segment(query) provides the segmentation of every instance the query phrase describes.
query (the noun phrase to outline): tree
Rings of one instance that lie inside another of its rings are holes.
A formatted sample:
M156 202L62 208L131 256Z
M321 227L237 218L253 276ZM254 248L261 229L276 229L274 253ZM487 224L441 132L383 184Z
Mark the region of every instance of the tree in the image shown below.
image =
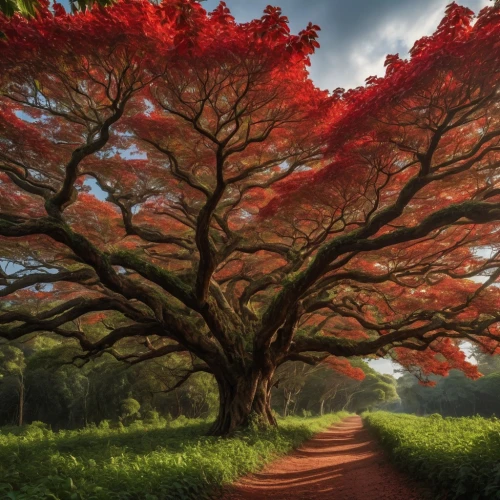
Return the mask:
M277 370L276 374L274 387L281 392L283 403L283 416L286 417L291 413L296 414L298 400L300 394L303 390L308 378L313 372L315 369L304 363L290 363L288 364L282 365L281 370Z
M500 394L498 390L498 385L500 378L500 369L497 356L493 356L474 348L472 352L478 363L478 368L484 376L477 380L469 380L461 371L453 370L448 377L433 376L435 387L431 388L423 386L413 377L409 373L397 380L397 391L401 399L400 411L421 414L441 413L441 415L457 417L478 415L489 417L500 414Z
M0 352L0 383L10 379L14 381L15 389L17 393L18 413L17 417L18 425L22 426L24 422L25 385L24 373L26 366L24 354L22 350L14 346L2 346Z
M7 16L12 16L16 13L29 17L31 16L35 16L39 8L40 4L39 0L0 0L0 12Z
M351 361L355 369L350 371L349 377L329 368L325 363L314 367L300 362L282 364L275 372L273 387L273 409L280 412L285 416L291 413L298 414L305 412L316 413L322 415L327 411L338 411L342 410L359 411L370 409L376 406L395 404L399 399L396 392L396 380L388 375L383 375L375 371L364 361L358 359Z
M49 0L0 0L0 12L7 16L12 16L17 13L24 16L29 17L35 16L40 9L49 5ZM95 6L99 6L103 7L112 5L116 0L68 0L73 13L80 11L90 10ZM56 8L60 13L62 7L59 3ZM153 3L158 4L160 0L149 0ZM199 1L206 1L204 0L196 0Z
M177 0L156 4L133 0L69 16L56 5L53 15L45 6L34 19L0 17L4 40L0 42L0 251L3 259L18 266L1 274L0 336L10 342L44 331L73 340L81 349L74 362L81 364L106 352L129 364L171 355L183 356L191 371L213 373L219 390L219 414L211 432L225 435L246 424L253 413L265 424L275 424L270 407L272 380L277 367L287 362L324 363L343 374L356 374L347 358L386 355L425 381L431 373L444 374L456 367L474 379L480 375L458 347L462 338L481 345L484 351L498 352L499 291L500 253L495 242L499 230L500 68L500 13L493 7L484 9L475 20L472 11L451 3L435 34L416 42L409 60L388 56L386 77L368 79L366 87L330 94L314 87L307 74L310 54L318 47L316 25L292 35L279 8L267 7L262 18L239 25L223 3L209 15L197 1Z
M378 374L372 370L366 376L360 384L358 389L354 392L346 405L346 409L353 411L360 412L367 410L382 404L392 402L398 399L395 381L390 376Z

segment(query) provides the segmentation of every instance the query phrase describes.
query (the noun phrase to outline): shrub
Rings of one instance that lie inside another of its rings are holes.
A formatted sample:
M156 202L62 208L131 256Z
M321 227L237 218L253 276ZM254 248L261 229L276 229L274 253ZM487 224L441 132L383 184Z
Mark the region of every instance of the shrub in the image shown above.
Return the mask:
M155 410L149 410L144 413L144 422L147 424L152 424L159 423L161 418L159 412Z
M491 500L500 498L500 422L496 419L487 419L479 417L459 418L443 418L437 414L426 417L380 412L363 415L364 420L376 434L395 460L396 464L420 479L431 485L442 498L457 500Z
M140 418L139 409L140 411L140 403L136 400L132 398L128 398L121 401L120 406L121 412L120 419L125 423L129 423L136 419Z

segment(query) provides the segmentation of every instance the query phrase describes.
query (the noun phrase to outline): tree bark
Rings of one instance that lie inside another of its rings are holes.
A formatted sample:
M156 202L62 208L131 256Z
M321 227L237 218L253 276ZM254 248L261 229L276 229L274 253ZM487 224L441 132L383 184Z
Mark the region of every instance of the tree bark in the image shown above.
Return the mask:
M19 381L19 410L18 427L22 427L24 423L24 397L25 399L24 392L25 387L24 384L24 378L22 374L21 375Z
M86 387L84 391L83 398L84 412L84 426L87 427L88 425L88 405L87 401L89 394L89 381L87 377L86 380Z
M271 399L272 373L263 374L260 373L248 376L240 376L236 378L216 377L219 391L219 408L218 415L211 429L210 434L215 435L230 435L239 430L243 430L255 425L263 428L277 425L271 409Z
M287 417L289 413L289 406L291 402L291 392L289 391L284 391L285 395L285 402L283 414L284 417Z

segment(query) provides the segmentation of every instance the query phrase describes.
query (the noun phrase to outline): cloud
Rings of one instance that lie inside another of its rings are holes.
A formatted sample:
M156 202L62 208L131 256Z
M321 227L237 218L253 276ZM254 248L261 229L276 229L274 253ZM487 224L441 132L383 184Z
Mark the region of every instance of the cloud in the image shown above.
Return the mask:
M415 41L422 36L433 32L442 17L444 9L444 2L423 1L416 9L415 5L401 2L397 5L386 5L386 9L380 8L379 12L363 13L370 16L349 31L345 30L337 32L334 37L323 44L323 53L319 52L317 56L320 68L313 67L312 76L319 86L332 89L338 86L347 88L362 85L367 77L373 75L382 75L384 71L384 63L386 55L392 53L399 53L403 58Z
M318 86L332 90L337 87L349 88L361 85L368 76L384 74L384 64L386 54L399 53L404 58L415 41L421 37L432 33L439 23L450 0L352 0L348 2L344 0L316 0L308 2L301 0L277 0L283 11L289 18L292 31L299 32L310 21L321 26L320 38L321 48L312 58L311 76ZM237 20L243 22L259 17L269 0L255 0L251 3L244 0L225 0ZM488 0L463 0L462 3L476 12L488 4ZM217 0L209 0L203 3L207 10L213 9L217 4Z

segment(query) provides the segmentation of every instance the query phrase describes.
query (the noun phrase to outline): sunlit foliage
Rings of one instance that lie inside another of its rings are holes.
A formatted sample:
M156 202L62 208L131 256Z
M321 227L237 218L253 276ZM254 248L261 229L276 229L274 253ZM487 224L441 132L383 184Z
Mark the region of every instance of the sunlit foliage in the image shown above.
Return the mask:
M150 424L140 423L127 428L111 429L104 425L77 431L52 432L40 422L30 425L17 435L9 434L10 429L0 427L0 497L33 500L45 498L66 498L107 500L111 498L156 500L160 499L199 500L217 497L221 486L229 484L243 474L260 469L267 462L289 451L314 434L341 420L346 414L339 413L311 419L291 418L281 421L279 430L274 429L264 433L247 432L229 440L203 436L210 424L199 420L178 419L165 426L165 422Z
M475 498L489 500L497 499L500 489L500 422L497 418L487 419L479 417L461 418L444 418L437 414L426 417L418 417L410 415L378 412L364 415L364 420L377 435L393 457L396 463L417 478L432 486L441 494L440 498L470 499Z

